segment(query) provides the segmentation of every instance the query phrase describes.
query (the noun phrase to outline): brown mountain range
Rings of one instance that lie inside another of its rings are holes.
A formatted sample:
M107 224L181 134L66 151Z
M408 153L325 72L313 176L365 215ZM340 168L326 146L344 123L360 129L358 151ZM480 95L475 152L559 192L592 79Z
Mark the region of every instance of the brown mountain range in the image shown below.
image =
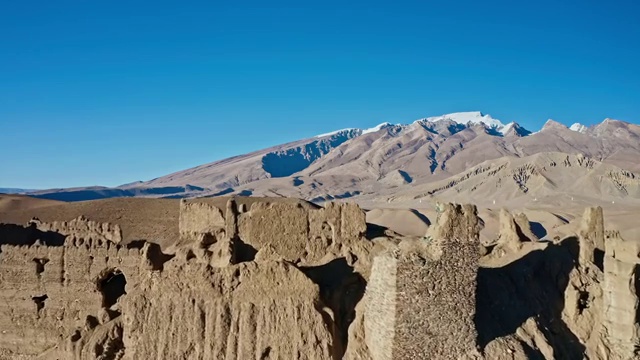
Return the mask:
M372 129L346 129L214 162L146 181L110 188L55 189L36 192L30 195L44 198L69 201L116 197L157 197L174 198L224 195L290 196L319 201L350 197L363 199L383 195L384 199L417 199L425 194L453 198L470 195L478 202L494 201L507 202L524 196L535 197L552 196L557 193L571 193L572 197L601 198L640 199L637 187L640 169L640 126L621 121L608 119L589 128L574 125L570 128L552 120L547 121L540 131L532 133L515 123L505 124L479 112L468 112L421 119L407 125L382 124ZM525 176L531 184L524 186L517 176ZM591 164L588 168L575 164L579 161ZM515 178L508 186L504 178ZM486 172L496 173L488 178ZM572 165L563 166L565 160Z

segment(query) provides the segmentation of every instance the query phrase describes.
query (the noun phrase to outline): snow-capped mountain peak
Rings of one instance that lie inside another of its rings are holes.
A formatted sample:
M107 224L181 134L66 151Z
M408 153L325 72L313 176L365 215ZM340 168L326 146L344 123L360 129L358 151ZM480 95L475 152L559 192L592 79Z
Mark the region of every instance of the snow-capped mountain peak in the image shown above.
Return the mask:
M376 126L375 127L362 130L362 134L366 134L376 132L388 127L392 126L394 125L388 122L384 122L384 123L379 124Z
M430 127L427 123L435 124L442 121L452 122L467 127L474 125L482 125L490 131L488 133L499 136L504 136L509 133L515 133L519 136L526 136L532 133L523 128L513 121L505 125L501 121L479 111L473 111L469 112L459 112L424 118L414 121L412 125L392 124L388 122L384 122L374 127L365 129L349 128L326 133L315 136L317 138L339 135L344 132L349 132L353 135L358 136L377 132L383 129L394 127L398 131L403 131L415 124L422 126Z
M618 124L626 124L625 122L608 118L598 125L595 130L579 123L575 123L569 127L552 119L548 119L539 131L532 132L522 127L516 122L502 123L501 121L479 111L472 111L468 112L459 112L424 118L419 119L408 125L385 122L373 127L364 129L358 128L347 128L317 135L314 138L332 137L345 135L351 138L363 135L377 132L384 129L390 129L394 135L419 126L430 129L428 131L441 131L438 127L434 127L436 123L445 122L438 125L444 129L445 134L450 127L451 122L455 123L455 129L450 131L456 132L471 126L483 125L487 129L487 133L494 136L506 136L512 134L521 137L539 133L541 131L554 129L556 130L567 129L584 134L594 135L598 127L601 128Z
M575 123L569 127L569 129L577 132L584 133L587 131L587 126L584 125L579 123Z
M336 135L344 132L359 131L359 129L353 128L347 128L339 130L317 135L314 137L319 138L326 137Z
M365 129L351 128L347 128L318 135L315 136L315 138L319 138L339 135L344 133L348 133L353 136L358 136L379 131L383 129L388 128L394 126L394 125L388 122L384 122L374 127Z
M434 122L446 120L454 121L456 123L465 125L469 123L476 124L484 123L487 126L497 129L501 129L505 127L505 126L500 120L492 118L489 114L483 114L479 111L474 111L472 112L461 112L442 115L441 116L429 117L423 120Z

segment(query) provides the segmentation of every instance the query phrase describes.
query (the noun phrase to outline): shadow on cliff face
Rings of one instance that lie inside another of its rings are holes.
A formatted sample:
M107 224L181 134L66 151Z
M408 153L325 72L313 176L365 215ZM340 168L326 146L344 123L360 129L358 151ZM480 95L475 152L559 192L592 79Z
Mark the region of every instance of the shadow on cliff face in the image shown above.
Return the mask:
M564 294L569 282L569 274L577 264L579 245L577 237L569 237L557 245L551 244L544 250L534 251L515 261L501 268L480 268L478 272L476 311L475 321L478 334L478 343L483 348L491 341L514 333L528 318L533 317L537 320L540 329L554 349L555 356L560 359L582 359L585 348L562 320L561 315L564 308Z
M127 249L136 249L140 250L144 248L144 246L148 244L147 259L151 265L152 270L158 270L163 271L165 263L175 257L175 254L164 254L160 245L154 242L146 240L134 240L125 245Z
M38 239L43 245L52 246L61 246L64 244L65 236L56 232L49 231L45 232L38 230L34 223L28 226L24 226L13 224L0 224L0 245L33 245Z
M543 239L547 234L548 233L545 227L539 222L532 222L530 221L529 223L531 231L538 239Z
M126 294L125 288L127 283L125 275L120 270L112 269L101 276L97 284L98 289L102 296L103 300L102 307L109 308L115 304L116 304L119 298Z
M379 225L370 223L366 223L366 230L365 237L368 239L373 239L373 238L385 236L385 231L389 230L387 229L389 228Z
M245 242L238 238L234 240L235 259L237 263L244 262L253 261L255 258L258 250L251 245Z
M423 214L414 209L410 209L411 213L412 213L426 224L426 225L431 226L432 224L430 220Z
M338 359L342 358L347 348L348 338L348 329L355 317L355 308L357 304L363 297L366 286L366 281L359 273L355 272L353 267L348 264L345 258L337 258L324 265L312 267L300 267L300 270L304 273L315 283L319 286L322 302L331 309L334 315L333 326L332 330L334 338L334 358Z

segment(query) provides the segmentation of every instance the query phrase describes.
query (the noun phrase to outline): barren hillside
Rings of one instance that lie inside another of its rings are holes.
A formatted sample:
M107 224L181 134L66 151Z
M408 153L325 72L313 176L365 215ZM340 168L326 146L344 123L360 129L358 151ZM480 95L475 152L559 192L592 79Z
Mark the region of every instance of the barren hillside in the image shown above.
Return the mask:
M621 172L638 173L640 168L640 126L610 119L591 127L572 126L572 129L552 120L547 121L541 130L533 133L514 122L505 124L479 112L468 112L421 119L407 125L382 124L370 129L346 129L210 163L147 181L136 182L116 188L89 188L44 190L31 194L43 198L71 201L117 197L144 197L175 198L228 195L279 196L291 196L317 201L345 198L355 198L376 193L407 193L444 180L462 176L469 169L485 162L509 162L539 154L552 152L572 156L581 156L597 162L617 167ZM558 167L554 173L554 178L574 178L573 167ZM504 198L504 194L493 194L486 184L478 194L488 198ZM585 186L584 195L594 196L589 182L595 179L590 175L581 179ZM614 189L600 188L595 194L618 194ZM633 199L638 195L633 190L626 196ZM572 192L580 196L579 186L575 186ZM544 196L542 188L535 188ZM515 194L510 188L507 193Z

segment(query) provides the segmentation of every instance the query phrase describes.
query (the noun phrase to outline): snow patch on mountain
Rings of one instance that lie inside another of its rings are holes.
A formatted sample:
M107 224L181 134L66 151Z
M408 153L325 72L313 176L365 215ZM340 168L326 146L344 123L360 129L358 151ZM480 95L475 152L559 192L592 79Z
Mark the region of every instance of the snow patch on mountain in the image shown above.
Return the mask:
M388 127L393 126L393 124L386 122L384 122L372 128L369 128L362 131L362 134L366 134L376 132Z
M359 131L359 129L355 128L347 128L339 130L338 130L322 134L314 136L316 137L314 138L319 138L331 136L340 134L344 132L357 131Z
M354 137L379 131L386 128L394 127L398 132L411 127L413 125L418 125L425 126L425 123L436 123L442 121L450 121L467 127L473 125L478 125L482 124L489 130L488 133L497 136L504 136L511 133L515 133L519 136L526 136L537 133L543 130L554 129L566 129L568 127L550 118L539 131L532 132L522 127L517 122L510 122L506 124L488 114L484 114L479 111L470 111L468 112L459 112L423 118L419 119L408 125L399 124L395 125L388 122L382 123L374 127L366 129L348 128L327 133L315 136L317 138L337 135L346 132L350 132ZM587 133L588 127L579 123L574 123L569 129L582 133ZM616 122L616 120L609 119L605 119L604 124Z
M485 115L478 111L471 112L461 112L442 115L441 116L429 117L423 120L434 122L446 120L450 120L456 122L456 123L465 125L469 123L476 124L484 123L486 125L493 128L498 129L504 128L505 126L500 120L492 118L491 116L487 114Z
M394 125L388 122L384 122L374 127L365 129L351 128L347 128L318 135L315 136L315 138L320 138L334 136L343 134L348 133L353 137L376 132L381 130L387 128L395 126L399 126L403 127L405 125Z
M499 131L503 136L507 134L510 130L514 128L515 123L513 122L511 122L509 123L501 128L502 129L498 129L498 133Z
M584 125L579 123L575 123L569 127L570 130L575 131L581 133L585 133L587 130L587 126Z

